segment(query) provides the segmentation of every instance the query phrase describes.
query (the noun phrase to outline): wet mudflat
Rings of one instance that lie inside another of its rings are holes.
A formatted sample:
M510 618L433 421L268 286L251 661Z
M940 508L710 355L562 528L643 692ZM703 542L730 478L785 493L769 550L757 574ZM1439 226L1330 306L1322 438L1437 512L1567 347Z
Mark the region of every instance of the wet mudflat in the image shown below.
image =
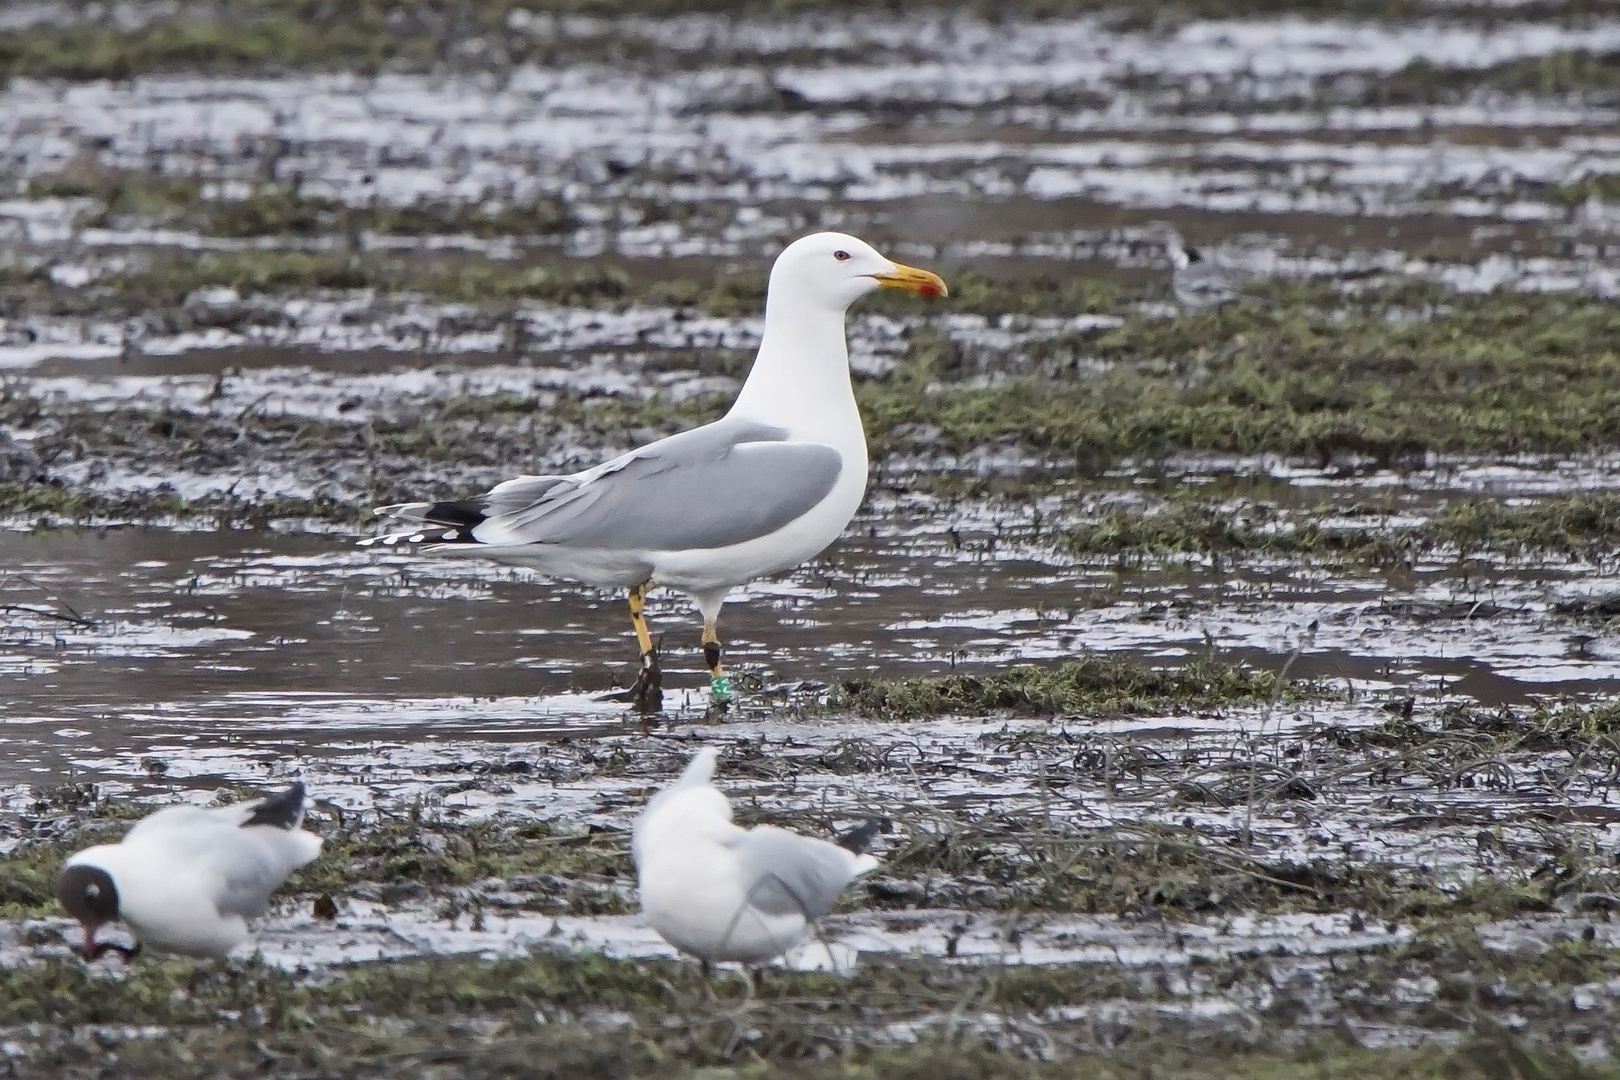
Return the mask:
M16 1076L643 1075L1569 1077L1615 1072L1619 636L1620 284L1619 21L1602 5L1282 5L1265 21L1200 4L1168 10L1056 5L1012 17L832 10L771 19L638 8L560 15L505 3L316 9L282 3L120 6L111 34L80 4L34 4L0 18L0 515L0 969L0 1055ZM358 550L374 503L469 492L514 472L575 468L723 411L757 345L765 267L785 238L817 227L844 228L948 277L952 301L925 307L876 297L851 316L852 359L874 459L869 502L842 541L810 566L742 592L722 623L743 694L723 717L706 711L694 613L655 592L669 696L652 719L601 698L635 674L624 600L486 565ZM328 854L291 880L253 958L222 965L72 958L49 887L64 853L119 830L149 802L241 797L297 775L311 786ZM711 990L636 918L626 829L647 796L711 741L742 816L822 833L877 814L883 866L759 989L727 975ZM1177 312L1153 221L1169 221L1243 282L1252 299L1217 312Z

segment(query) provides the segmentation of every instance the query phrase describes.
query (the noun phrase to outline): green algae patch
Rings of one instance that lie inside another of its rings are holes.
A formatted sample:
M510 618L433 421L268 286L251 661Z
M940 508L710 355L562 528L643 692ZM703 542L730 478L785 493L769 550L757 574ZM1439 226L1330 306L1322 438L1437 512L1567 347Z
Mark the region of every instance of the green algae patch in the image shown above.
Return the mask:
M520 894L516 903L526 909L575 914L619 913L630 909L625 896L612 885L633 875L621 836L599 833L560 833L547 823L486 821L461 823L418 819L349 830L340 828L326 840L321 858L292 876L286 889L295 894L312 893L341 897L362 894L389 904L436 896L451 887L468 887L497 880ZM475 887L470 906L476 909L482 902Z
M373 289L383 293L423 295L442 300L483 304L530 300L578 306L612 305L624 301L630 292L627 275L613 266L594 264L569 271L534 268L474 259L459 261L440 259L380 259L349 254L270 250L208 254L189 259L162 258L146 269L110 276L98 286L112 301L131 310L178 308L198 289L231 288L245 296L298 294L316 290Z
M274 521L303 519L347 521L359 519L361 510L326 498L303 498L283 496L255 496L252 500L238 499L228 493L185 499L167 487L136 491L102 492L76 488L52 481L0 484L0 517L41 529L112 524L150 524L177 521L204 522L219 528L262 529Z
M1616 970L1593 949L1565 949L1553 964L1518 954L1496 958L1463 940L1436 937L1389 955L1346 956L1316 978L1337 995L1353 980L1376 991L1357 998L1356 1018L1382 1024L1423 1019L1453 1032L1448 1045L1364 1049L1345 1030L1278 1032L1304 1000L1293 986L1271 986L1270 964L1251 960L1201 962L1189 973L1198 985L1223 986L1238 1000L1273 1000L1267 1025L1254 1025L1247 1012L1201 1020L1194 999L1169 990L1170 979L1121 978L1104 965L990 969L899 961L865 966L851 979L773 971L756 990L734 977L704 982L694 964L629 962L545 954L513 961L448 960L352 965L313 977L252 963L216 968L176 961L143 961L109 978L76 963L26 965L0 973L0 1023L30 1025L10 1034L13 1062L62 1076L147 1075L178 1077L408 1076L593 1078L674 1077L682 1080L791 1077L834 1080L1207 1080L1356 1080L1373 1074L1398 1080L1608 1080L1620 1074L1606 1062L1581 1062L1540 1032L1554 1008L1537 982L1551 973L1599 981ZM1438 984L1454 1007L1479 1014L1471 1024L1447 1023L1418 1005L1401 1005L1395 991L1426 979ZM1518 1010L1513 1034L1493 1020L1492 1006Z
M141 514L153 517L162 517L186 509L182 500L159 496L149 499L140 499L138 506L125 505L126 500L102 497L89 492L53 483L12 483L0 485L0 514L15 518L53 520L76 522L107 514L138 509Z
M403 55L405 42L351 21L326 24L318 28L299 19L293 11L267 17L236 19L187 14L154 21L137 30L125 31L97 26L48 27L0 34L0 78L124 79L146 72L181 70L224 72L300 67L337 67L360 71L376 71L384 61Z
M100 226L114 221L182 229L232 239L281 238L293 246L195 254L158 250L138 264L101 277L82 290L55 285L45 270L0 264L0 281L14 291L3 310L62 315L88 313L85 299L133 315L183 308L187 297L201 288L232 288L246 296L284 296L319 290L374 290L383 295L409 295L472 304L494 312L522 300L618 311L635 305L669 307L734 318L757 316L764 307L765 270L722 271L710 276L678 276L634 260L606 257L582 263L537 250L533 262L465 254L388 254L364 250L362 233L427 236L452 233L524 241L556 233L567 225L560 210L545 203L481 208L431 204L357 207L297 196L267 185L238 200L202 199L188 182L122 177L88 180L61 178L35 186L35 194L90 195L98 207L83 223ZM1121 301L1114 285L1069 275L1043 274L1024 279L1000 279L970 268L948 268L952 300L927 302L882 291L862 301L857 309L908 319L948 310L989 316L1106 314ZM332 235L345 241L341 250L299 250L297 245Z
M380 1016L456 1014L522 1009L530 1023L571 1010L593 1006L666 1001L668 980L691 981L592 954L500 961L455 958L436 961L365 964L336 969L339 977L319 982L255 961L214 969L181 959L148 959L131 964L114 979L78 961L30 965L6 972L13 986L0 987L0 1000L11 1014L0 1022L110 1023L135 1017L150 1025L214 1024L222 1010L257 1004L260 1028L269 1032L307 1029L315 1018L345 1027L367 1023L361 1010Z
M1367 98L1385 104L1457 102L1482 92L1559 97L1574 95L1607 98L1620 92L1620 54L1568 50L1521 58L1481 68L1459 68L1419 58L1367 86Z
M1072 459L1078 468L1095 468L1123 458L1150 459L1177 452L1275 453L1326 462L1348 454L1387 464L1417 460L1429 452L1462 453L1580 452L1620 445L1620 312L1601 300L1563 296L1452 298L1422 318L1400 318L1395 300L1366 301L1330 319L1317 306L1327 298L1302 290L1275 309L1242 305L1212 313L1167 320L1130 319L1120 328L1076 344L1077 350L1106 369L1101 375L1054 378L1014 375L984 387L939 379L934 355L912 355L891 379L861 386L861 404L878 448L911 448L920 429L929 432L928 445L957 453L1000 442Z
M1562 752L1573 756L1594 755L1604 759L1620 754L1620 701L1568 698L1537 698L1525 704L1504 704L1493 709L1466 702L1448 702L1421 721L1404 715L1363 731L1349 732L1334 728L1332 736L1344 746L1370 746L1410 750L1427 748L1486 761L1506 754Z
M384 294L420 296L487 306L526 300L585 307L610 307L627 305L632 293L629 276L615 265L594 263L572 269L550 269L480 259L384 258L345 253L265 250L208 254L184 259L164 256L142 269L108 276L89 291L131 312L181 308L190 295L202 289L231 288L244 296L301 294L319 290L375 290Z
M878 906L945 905L988 911L1063 913L1131 919L1147 916L1170 920L1197 920L1216 916L1360 913L1364 918L1396 921L1431 920L1463 926L1554 910L1554 881L1530 883L1483 876L1461 881L1430 870L1333 858L1293 858L1243 846L1238 836L1144 823L1092 829L1056 825L1035 815L1007 816L991 813L974 826L938 835L920 831L885 856L882 879L867 884L868 902ZM1224 794L1192 783L1172 787L1166 797L1176 806L1243 808L1246 800L1311 805L1317 796L1299 781L1280 793L1269 769L1263 777L1236 776ZM1591 852L1562 853L1557 884L1613 885L1614 876ZM1061 773L1049 782L1061 788Z
M1422 558L1550 558L1598 561L1620 548L1620 497L1605 493L1547 497L1510 505L1494 499L1454 499L1417 523L1389 521L1398 511L1391 507L1329 505L1296 507L1182 496L1155 507L1116 510L1059 532L1058 546L1075 557L1129 563L1179 557L1254 558L1385 566L1409 565Z
M1609 203L1620 202L1620 175L1608 173L1595 175L1558 187L1556 194L1560 201L1571 206L1582 204L1593 199Z
M1277 454L1325 464L1348 458L1390 465L1421 463L1428 454L1590 453L1620 447L1620 311L1603 300L1569 295L1448 296L1413 284L1352 298L1321 287L1272 286L1273 306L1247 305L1173 319L1128 318L1117 330L1062 331L1041 342L964 346L926 319L942 313L1018 313L1053 318L1106 310L1123 299L1106 288L1080 287L1073 275L994 278L940 267L966 297L927 304L885 295L859 309L926 320L911 331L907 354L893 374L858 381L857 392L874 454L961 454L999 445L1042 455L1057 473L1097 473L1123 460L1149 462L1177 453ZM515 350L525 350L515 305L531 302L614 310L649 304L738 315L758 313L760 277L740 274L697 279L604 260L584 265L535 265L484 258L322 251L257 250L181 256L165 253L72 290L53 283L43 269L4 268L0 309L11 315L173 317L179 325L234 325L254 318L250 305L215 309L186 302L201 290L228 287L244 297L369 289L381 296L425 297L474 305L491 328L510 326Z
M846 682L833 690L827 707L896 720L945 715L979 714L1001 711L1042 715L1095 712L1120 713L1217 709L1322 693L1310 684L1283 681L1271 673L1200 659L1181 667L1157 668L1129 658L1089 657L1050 667L1016 665L995 674L958 674L910 679Z
M106 26L92 18L0 33L0 78L123 79L144 73L168 71L247 73L301 69L373 73L383 70L429 70L437 66L498 71L520 63L608 57L619 63L668 63L668 58L633 28L614 25L534 32L536 6L512 0L424 0L406 6L371 0L334 4L304 0L217 0L209 5L185 4L129 27ZM934 0L905 10L934 10L983 18L1103 16L1118 26L1162 30L1200 19L1294 16L1390 21L1435 17L1433 6L1417 0L1266 0L1239 5L1232 0L1181 0L1151 4L1143 0L1018 0L1013 4L976 0L957 5ZM776 0L764 5L737 0L573 0L540 8L542 19L579 14L609 19L710 14L753 18L870 13L870 6L847 0ZM1533 0L1514 9L1519 19L1562 22L1608 12L1600 0L1557 3ZM1482 2L1449 4L1444 13L1451 19L1499 20L1500 8ZM1543 73L1533 86L1547 85Z

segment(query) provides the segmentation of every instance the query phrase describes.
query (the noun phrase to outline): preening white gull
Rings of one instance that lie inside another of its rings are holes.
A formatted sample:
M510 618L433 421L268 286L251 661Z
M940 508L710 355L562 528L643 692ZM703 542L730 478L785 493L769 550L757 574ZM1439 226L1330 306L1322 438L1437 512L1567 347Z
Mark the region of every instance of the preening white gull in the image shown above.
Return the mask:
M765 963L802 943L852 880L878 867L878 860L863 851L878 830L872 820L832 842L769 825L745 829L733 823L731 802L711 784L719 751L708 746L698 752L675 782L656 794L634 825L632 843L642 912L650 925L670 944L708 964L719 962Z
M656 709L661 701L661 672L642 610L646 593L657 584L692 596L704 620L702 643L713 699L724 702L732 692L722 668L717 619L730 590L743 583L792 568L820 553L840 535L862 502L867 480L867 446L852 387L844 324L847 308L862 295L884 286L931 296L948 295L938 275L892 262L854 236L821 232L795 241L777 257L769 281L763 337L752 369L730 412L716 422L654 442L587 470L569 475L517 476L472 499L379 506L378 515L411 524L362 544L425 544L425 552L487 557L600 587L626 589L643 665L630 697L640 709Z

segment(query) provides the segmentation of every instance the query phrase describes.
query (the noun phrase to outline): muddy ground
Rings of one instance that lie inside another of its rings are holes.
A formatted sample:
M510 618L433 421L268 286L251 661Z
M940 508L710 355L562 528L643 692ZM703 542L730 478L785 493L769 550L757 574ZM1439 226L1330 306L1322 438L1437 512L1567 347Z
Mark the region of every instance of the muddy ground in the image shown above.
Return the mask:
M1620 1012L1620 705L1620 420L1620 14L1604 3L1031 3L996 13L789 3L768 17L734 4L321 4L226 0L211 4L15 4L0 21L0 680L0 1067L15 1076L645 1076L1552 1078L1620 1075L1613 1035ZM787 238L820 227L847 229L951 282L948 302L872 297L851 315L851 351L874 463L869 501L841 543L799 572L743 589L722 623L742 695L724 716L707 710L694 615L677 596L653 595L668 671L666 712L648 721L605 699L637 663L621 599L495 567L357 550L375 503L471 492L508 474L572 468L721 413L748 370L769 260ZM878 815L883 868L849 894L824 939L753 987L731 972L709 986L636 919L626 829L645 798L709 742L743 817L825 832ZM75 959L49 890L62 857L164 801L244 798L301 776L328 853L289 883L254 952L221 964ZM1170 222L1243 285L1244 300L1216 311L1179 311L1152 223Z

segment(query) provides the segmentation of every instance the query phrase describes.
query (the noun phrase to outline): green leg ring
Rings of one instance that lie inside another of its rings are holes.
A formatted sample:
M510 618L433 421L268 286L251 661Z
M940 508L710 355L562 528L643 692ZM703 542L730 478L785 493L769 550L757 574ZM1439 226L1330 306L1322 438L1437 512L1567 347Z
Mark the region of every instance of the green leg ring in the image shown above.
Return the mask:
M723 702L731 700L732 692L730 678L723 674L711 677L711 697L714 701Z

